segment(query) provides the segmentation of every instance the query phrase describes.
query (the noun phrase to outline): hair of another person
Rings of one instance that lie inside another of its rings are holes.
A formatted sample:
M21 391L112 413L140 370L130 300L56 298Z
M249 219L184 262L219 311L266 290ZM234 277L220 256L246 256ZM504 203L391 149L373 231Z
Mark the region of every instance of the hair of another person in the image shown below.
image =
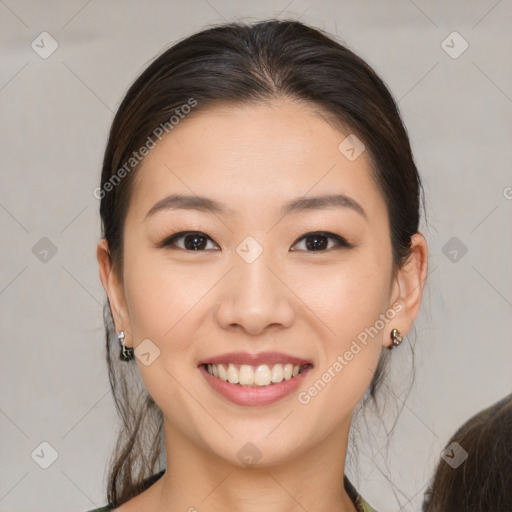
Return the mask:
M425 493L422 512L491 512L512 511L512 393L504 398L473 416L457 430L445 447L445 450L454 442L467 452L467 458L457 467L453 468L444 459L440 460L428 489Z

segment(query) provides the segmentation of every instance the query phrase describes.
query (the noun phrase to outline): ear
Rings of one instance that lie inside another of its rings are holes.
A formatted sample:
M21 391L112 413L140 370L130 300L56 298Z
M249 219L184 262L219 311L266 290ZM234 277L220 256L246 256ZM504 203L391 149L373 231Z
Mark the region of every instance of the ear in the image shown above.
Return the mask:
M102 284L108 296L109 301L115 325L116 332L125 331L125 345L130 347L130 326L129 317L125 301L123 287L121 279L114 270L111 263L109 246L106 239L102 237L97 246L97 258L99 266L99 273Z
M416 232L411 238L411 253L402 267L398 269L393 280L390 307L394 304L397 311L396 304L400 304L401 308L390 328L397 328L404 337L409 332L420 309L422 295L427 273L428 250L426 241L422 234ZM390 338L384 337L385 346L391 346L392 342Z

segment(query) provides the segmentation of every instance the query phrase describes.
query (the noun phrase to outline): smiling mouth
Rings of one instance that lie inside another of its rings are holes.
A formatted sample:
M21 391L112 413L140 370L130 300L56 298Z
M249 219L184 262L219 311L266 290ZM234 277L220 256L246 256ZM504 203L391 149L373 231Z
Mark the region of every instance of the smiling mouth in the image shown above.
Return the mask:
M255 366L244 364L222 363L220 364L204 364L202 365L209 374L223 381L233 384L245 387L262 387L271 386L296 377L313 366L311 364L295 365L289 363L285 364L279 363L271 365L263 364Z

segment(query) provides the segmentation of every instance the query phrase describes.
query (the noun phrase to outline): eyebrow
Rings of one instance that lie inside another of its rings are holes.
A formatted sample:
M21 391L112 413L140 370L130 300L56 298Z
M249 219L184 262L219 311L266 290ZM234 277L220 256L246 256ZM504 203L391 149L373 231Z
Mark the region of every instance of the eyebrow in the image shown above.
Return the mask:
M217 201L206 197L194 195L172 194L156 202L147 213L144 220L160 211L181 209L202 211L203 212L224 215L234 215L236 211ZM326 194L324 195L309 197L301 197L290 201L283 205L281 209L282 216L299 213L306 211L321 209L338 208L349 208L367 218L366 212L360 204L355 199L343 194Z

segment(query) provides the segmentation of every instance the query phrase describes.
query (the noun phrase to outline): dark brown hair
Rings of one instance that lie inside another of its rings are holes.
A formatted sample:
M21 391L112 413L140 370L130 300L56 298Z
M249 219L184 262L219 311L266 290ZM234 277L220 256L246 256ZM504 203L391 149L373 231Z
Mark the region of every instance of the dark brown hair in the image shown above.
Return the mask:
M437 467L429 487L424 496L422 512L485 512L512 511L512 393L496 403L475 415L459 428L447 444L445 450L455 441L467 454L467 458L455 468L442 458ZM448 453L455 460L453 450L463 453L458 446Z
M215 105L251 105L279 97L300 102L313 109L346 134L353 133L364 143L371 163L373 176L381 191L387 205L395 270L402 265L410 253L411 236L418 231L422 188L407 134L394 99L383 82L369 65L347 48L320 31L296 21L268 20L252 24L232 23L211 27L182 40L168 49L149 65L129 89L114 118L104 158L99 194L102 232L108 243L112 265L121 279L123 274L123 229L137 168L134 156L155 134L155 128L169 123L169 118L182 114L184 105L194 103L193 115ZM105 319L109 375L116 406L122 420L117 446L110 462L108 494L109 502L118 505L142 491L144 479L162 467L162 415L140 381L135 364L120 361L109 302L105 307ZM385 367L388 352L384 350L366 396L374 401Z

